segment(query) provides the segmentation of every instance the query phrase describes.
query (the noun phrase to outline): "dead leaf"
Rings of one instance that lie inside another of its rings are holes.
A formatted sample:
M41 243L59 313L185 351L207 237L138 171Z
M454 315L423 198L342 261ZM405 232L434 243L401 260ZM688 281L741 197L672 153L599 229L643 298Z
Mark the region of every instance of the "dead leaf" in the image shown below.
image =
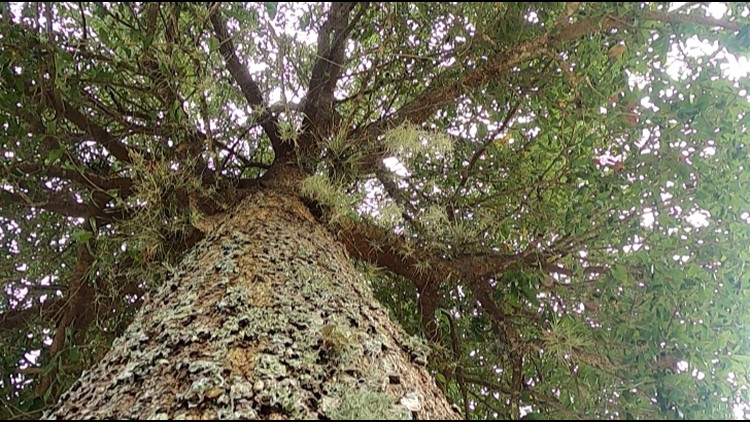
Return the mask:
M632 126L636 126L638 123L638 115L635 113L630 112L632 113L624 113L623 116L623 121L627 124Z
M623 44L619 44L610 48L607 53L608 57L613 58L618 57L624 53L626 51L627 47Z

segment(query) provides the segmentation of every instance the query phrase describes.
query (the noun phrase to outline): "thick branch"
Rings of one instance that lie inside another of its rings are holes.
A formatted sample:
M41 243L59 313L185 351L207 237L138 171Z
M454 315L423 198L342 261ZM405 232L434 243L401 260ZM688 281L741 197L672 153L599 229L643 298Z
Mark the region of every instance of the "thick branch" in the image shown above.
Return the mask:
M426 271L420 270L420 262L434 259L423 253L413 253L409 254L405 251L414 250L406 241L395 234L369 223L348 220L341 224L339 231L339 238L353 257L369 262L384 268L409 280L421 291L431 284L439 283L437 277L438 271L433 267ZM443 278L449 273L443 272ZM439 261L434 264L440 265Z
M11 167L11 171L19 172L21 175L38 174L70 181L77 183L81 186L105 191L116 190L123 199L132 193L133 188L133 184L131 179L123 177L106 177L87 171L80 172L68 169L52 166L46 168L34 163L21 163Z
M21 309L13 309L0 313L0 332L5 331L14 331L29 326L32 322L40 320L43 323L51 324L60 310L64 307L65 301L61 298L54 298L36 304L27 308Z
M391 128L395 127L407 121L416 124L424 122L440 108L455 101L462 95L492 80L498 79L515 67L526 61L541 55L549 41L549 37L545 35L534 40L522 44L508 51L500 53L488 62L473 70L466 72L459 78L454 77L456 68L464 64L456 64L436 77L429 86L419 95L407 103L390 116L379 120L369 125L353 137L359 139L372 140Z
M400 188L392 173L381 163L375 171L375 176L382 184L386 193L397 203L405 208L405 211L402 216L412 224L416 224L408 213L412 215L416 215L416 210L414 205L408 194L401 189Z
M90 205L77 202L67 194L63 192L57 192L45 191L44 195L29 195L19 192L14 192L4 189L0 189L0 203L9 203L21 205L33 208L38 208L70 217L83 218L99 215L102 211Z
M366 3L362 4L356 16L349 23L349 15L357 3L352 2L334 2L318 35L317 59L313 66L308 92L305 97L305 105L304 112L307 120L308 130L314 131L315 135L303 137L303 141L311 142L317 138L325 136L330 132L334 114L333 108L334 91L338 80L341 75L345 58L345 52L346 42L350 33L363 14L367 7Z
M89 251L89 245L82 244L78 246L76 264L71 275L67 297L62 316L58 322L50 347L46 352L50 359L54 359L65 348L68 328L74 330L74 340L80 339L80 335L88 326L95 316L92 310L94 306L94 291L87 279L90 268L94 262L94 258ZM40 394L46 393L51 387L55 387L54 383L57 373L57 365L52 365L50 372L40 379L37 389ZM56 391L51 392L56 395Z
M277 157L287 155L292 149L292 144L283 142L278 131L278 118L274 115L270 114L259 87L252 77L247 69L241 62L236 53L235 47L230 37L225 24L220 15L218 8L212 11L210 18L214 31L215 35L219 41L219 49L221 54L225 61L227 69L240 88L249 105L263 109L260 115L259 120L266 134L269 138L274 151Z
M122 144L105 129L91 120L70 104L63 100L55 101L55 107L62 112L63 116L77 127L92 136L94 141L106 148L115 158L125 163L132 163L132 159L130 155L130 149L126 146Z
M105 148L116 158L125 163L133 163L130 154L131 149L127 146L123 144L113 136L105 129L86 116L61 97L60 92L53 88L42 90L41 95L43 96L42 105L46 106L51 105L57 113L72 123L81 130L90 135L93 141L99 144ZM24 89L24 95L30 98L37 97L39 87L32 84L31 80L24 79L20 80ZM26 115L20 116L29 123L40 134L45 133L38 129L45 129L40 120L33 117L33 114L25 113ZM16 80L9 81L10 86L15 86ZM53 139L55 138L47 135L45 140Z
M481 66L463 73L460 77L456 77L457 70L465 64L457 63L433 79L427 88L395 112L378 120L355 132L352 137L360 142L372 142L389 129L406 122L421 124L442 107L456 101L464 94L480 87L493 80L500 79L522 63L539 57L551 49L596 33L607 33L614 29L630 25L630 18L613 15L592 17L559 27L555 34L548 33L497 54ZM733 22L727 22L706 17L660 12L650 12L645 15L646 19L668 22L686 22L708 26L717 26L730 29L739 29L740 25ZM364 168L372 171L381 158L379 154L373 154L373 162L365 163Z
M252 78L245 66L241 63L239 58L236 53L234 44L229 35L225 24L219 14L218 10L211 14L210 19L216 36L220 43L219 48L221 54L225 61L228 70L240 87L243 94L250 105L261 107L266 105L259 87Z
M413 283L417 288L420 294L419 301L422 327L428 339L434 341L438 341L439 333L435 317L439 301L438 289L442 282L456 272L442 259L428 254L422 251L414 251L413 247L409 246L407 241L393 233L371 224L346 220L339 228L338 234L339 238L353 257L377 265L405 278Z
M16 188L16 190L0 189L0 203L13 204L30 208L35 208L55 213L68 217L88 219L93 217L99 222L109 222L117 220L123 220L131 217L132 211L125 208L107 208L106 204L110 199L109 193L101 190L94 190L91 195L91 202L87 203L78 202L74 193L65 191L55 191L44 189L28 193Z
M465 276L483 279L491 278L498 274L517 268L522 267L543 269L555 259L564 256L569 252L567 244L545 250L538 249L532 243L523 251L516 254L509 254L495 253L457 258L453 263L467 269ZM559 269L558 273L565 270Z

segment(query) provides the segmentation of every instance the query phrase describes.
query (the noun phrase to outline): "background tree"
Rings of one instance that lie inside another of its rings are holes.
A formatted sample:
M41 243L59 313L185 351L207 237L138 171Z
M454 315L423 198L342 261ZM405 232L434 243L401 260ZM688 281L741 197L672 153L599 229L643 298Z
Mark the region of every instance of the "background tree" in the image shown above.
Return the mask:
M359 264L376 295L408 333L425 337L431 345L430 367L441 390L470 418L723 418L742 414L748 399L750 290L744 269L748 256L748 59L750 24L748 3L337 3L329 4L51 3L0 4L0 148L0 265L3 293L0 303L0 418L28 418L50 406L85 370L99 361L132 320L144 298L165 280L186 253L213 231L212 218L233 211L241 199L258 190L295 189Z

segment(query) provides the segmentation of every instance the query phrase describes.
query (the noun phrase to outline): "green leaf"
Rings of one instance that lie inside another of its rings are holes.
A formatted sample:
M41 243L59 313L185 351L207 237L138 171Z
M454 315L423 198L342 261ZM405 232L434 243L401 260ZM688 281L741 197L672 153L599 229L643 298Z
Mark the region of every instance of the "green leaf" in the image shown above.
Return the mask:
M612 265L611 271L613 278L617 281L621 283L626 283L629 279L627 269L623 266L619 264Z
M79 229L75 229L71 234L71 238L77 243L86 243L93 237L93 233L87 230Z
M488 133L488 128L486 124L482 122L478 122L480 123L477 123L477 137L480 139L485 139Z
M76 347L73 347L69 349L69 359L72 364L77 364L80 362L81 356L80 350Z
M271 19L274 19L276 15L278 2L265 2L263 3L268 14Z
M61 147L62 148L57 148L49 151L46 158L44 163L46 167L55 164L62 157L64 153L64 149Z

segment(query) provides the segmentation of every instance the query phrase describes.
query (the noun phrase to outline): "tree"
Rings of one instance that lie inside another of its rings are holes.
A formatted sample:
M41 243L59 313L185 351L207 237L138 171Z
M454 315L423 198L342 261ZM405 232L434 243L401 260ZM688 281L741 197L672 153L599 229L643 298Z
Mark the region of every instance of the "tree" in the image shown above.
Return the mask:
M357 418L659 418L728 418L746 408L750 339L741 331L750 314L746 272L749 213L747 155L749 10L747 3L251 3L46 3L3 3L0 9L0 121L3 127L0 196L2 296L0 315L2 418L52 417Z

